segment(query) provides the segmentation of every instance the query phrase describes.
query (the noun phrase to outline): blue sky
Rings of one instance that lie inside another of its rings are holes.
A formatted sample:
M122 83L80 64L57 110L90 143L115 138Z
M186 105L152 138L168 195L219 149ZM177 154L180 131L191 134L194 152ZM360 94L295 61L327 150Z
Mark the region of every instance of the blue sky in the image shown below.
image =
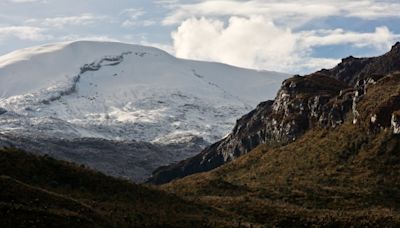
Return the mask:
M0 55L17 49L46 43L77 40L109 40L154 46L164 49L177 57L220 62L243 67L297 73L305 73L335 65L342 58L349 55L360 56L379 55L389 50L391 45L400 38L400 1L396 0L273 0L190 0L186 1L174 0L161 0L155 1L141 0L0 0Z

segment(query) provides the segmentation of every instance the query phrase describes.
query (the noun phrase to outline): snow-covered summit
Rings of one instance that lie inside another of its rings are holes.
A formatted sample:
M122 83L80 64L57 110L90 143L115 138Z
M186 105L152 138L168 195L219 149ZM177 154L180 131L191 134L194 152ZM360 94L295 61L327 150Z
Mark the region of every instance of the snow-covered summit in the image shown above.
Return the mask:
M38 134L51 137L69 138L94 137L118 140L137 140L166 143L188 140L193 136L199 136L211 142L225 135L232 127L236 119L262 101L273 98L281 83L288 75L279 73L244 69L222 64L178 59L159 49L142 46L112 42L79 41L70 43L58 43L19 50L0 57L0 111L0 132L5 133Z
M166 59L174 57L161 50L154 48L114 42L80 41L75 42L67 42L50 44L18 50L0 57L0 79L2 83L0 85L1 97L7 97L15 95L19 95L31 92L35 92L41 89L51 86L55 83L80 74L80 68L85 64L94 62L108 56L118 56L129 50L141 53L147 53L153 56L162 56Z

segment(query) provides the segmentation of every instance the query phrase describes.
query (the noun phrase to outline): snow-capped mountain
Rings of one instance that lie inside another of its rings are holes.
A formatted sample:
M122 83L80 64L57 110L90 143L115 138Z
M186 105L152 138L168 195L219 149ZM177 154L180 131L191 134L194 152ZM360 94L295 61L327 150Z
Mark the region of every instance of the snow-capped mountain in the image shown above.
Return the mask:
M283 74L242 69L220 64L177 59L159 49L112 42L81 42L53 44L25 49L0 57L0 106L9 112L8 117L17 116L22 122L1 122L2 131L31 130L35 132L69 138L84 137L97 137L109 139L132 139L146 141L170 142L188 135L195 135L203 137L210 142L223 136L232 128L234 121L261 101L273 97L282 80L288 76Z
M112 42L79 41L70 43L58 43L19 50L0 57L0 133L25 136L36 135L42 137L72 140L78 138L98 138L116 141L133 140L162 144L183 143L199 136L210 143L219 139L229 132L238 118L256 106L259 102L274 97L283 80L289 76L281 73L243 69L223 64L178 59L159 49L135 45Z

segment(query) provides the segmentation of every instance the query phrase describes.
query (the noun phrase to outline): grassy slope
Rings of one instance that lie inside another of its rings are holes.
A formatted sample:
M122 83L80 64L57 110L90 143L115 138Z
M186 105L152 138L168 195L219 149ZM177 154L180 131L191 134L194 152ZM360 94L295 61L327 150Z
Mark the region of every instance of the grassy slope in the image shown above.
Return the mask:
M392 226L400 225L400 146L400 135L392 135L388 128L371 133L369 124L370 114L377 110L380 104L384 103L391 97L399 95L400 89L400 74L380 80L376 85L370 87L367 94L357 107L361 115L359 123L355 125L351 124L352 117L351 113L345 124L333 130L315 129L310 131L297 141L284 147L272 148L265 145L260 146L248 154L228 164L213 171L190 176L163 186L165 190L178 194L189 200L195 199L202 202L244 217L245 221L257 224L265 224L286 226L295 224L340 225L347 225L354 224L375 226L379 225Z
M122 227L135 226L139 227L148 226L178 226L183 227L208 225L206 224L229 225L225 220L226 215L214 209L194 203L189 203L173 195L106 176L100 173L66 162L61 162L45 156L41 157L10 149L0 150L0 215L0 224L4 227L56 227Z

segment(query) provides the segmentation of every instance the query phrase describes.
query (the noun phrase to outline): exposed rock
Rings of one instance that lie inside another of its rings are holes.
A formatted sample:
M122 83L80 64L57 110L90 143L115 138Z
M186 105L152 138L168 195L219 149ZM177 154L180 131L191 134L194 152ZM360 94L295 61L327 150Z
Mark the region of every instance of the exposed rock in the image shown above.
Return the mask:
M310 75L302 77L297 75L284 81L274 101L263 102L253 111L239 119L232 133L225 138L202 151L199 155L176 164L157 169L149 181L151 183L160 184L195 173L211 170L250 151L261 144L278 145L284 145L294 141L312 127L334 128L343 123L348 113L352 114L354 124L358 122L360 114L356 106L363 98L369 85L375 84L381 78L389 74L400 70L400 43L396 43L388 53L379 57L367 58L356 58L351 56L343 59L341 63L329 70L322 70ZM386 113L385 104L376 112L371 121L372 128L389 127L392 112L400 108L397 108L398 98L394 97L387 106L395 109ZM392 121L397 121L397 117Z
M375 114L373 114L370 119L371 124L375 124L377 120L377 115Z
M316 126L325 127L335 127L344 121L346 113L351 109L352 99L351 95L353 92L343 83L333 78L318 74L314 74L305 77L295 76L284 81L275 101L268 101L260 103L255 110L244 116L238 120L231 134L222 140L205 149L198 155L174 165L159 168L153 173L153 177L149 181L156 184L165 183L177 177L181 177L195 173L211 170L250 151L259 145L265 143L272 145L284 145L294 141L306 131L312 127Z
M359 91L356 91L354 94L352 101L352 106L353 120L353 124L356 124L358 121L358 119L360 115L357 109L357 103L361 98L360 94L359 96Z
M400 134L400 111L397 111L392 114L391 122L391 126L393 130L393 134Z
M378 106L375 109L371 117L370 125L370 129L374 131L377 131L383 128L387 128L391 126L393 126L393 118L397 119L393 116L395 111L400 109L400 96L391 96L387 101L383 102Z
M89 64L86 64L80 68L80 74L82 74L88 71L98 71L103 66L112 66L120 64L124 59L124 56L132 54L132 52L124 52L120 55L114 56L107 56L103 58L99 61L93 62Z

